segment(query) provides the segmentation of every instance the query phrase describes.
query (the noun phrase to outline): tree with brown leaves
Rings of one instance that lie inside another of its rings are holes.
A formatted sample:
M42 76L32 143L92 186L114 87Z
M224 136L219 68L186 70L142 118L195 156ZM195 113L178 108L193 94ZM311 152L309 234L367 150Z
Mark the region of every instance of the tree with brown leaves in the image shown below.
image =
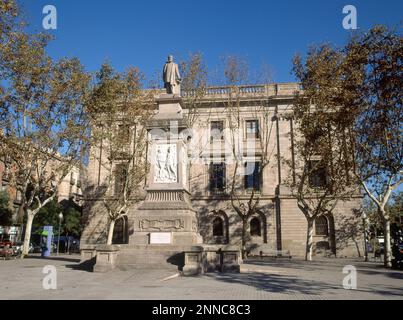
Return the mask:
M115 225L118 220L126 217L130 206L140 200L140 194L149 169L147 161L147 138L146 121L152 114L153 91L142 90L141 86L143 75L137 68L130 68L124 73L117 73L109 64L104 63L96 76L96 82L91 94L89 110L93 119L92 128L92 142L93 150L101 148L102 152L92 152L92 156L96 156L102 167L105 175L96 191L98 197L102 202L108 213L109 220L107 244L112 244Z
M90 79L77 59L65 59L55 62L46 53L46 47L50 37L43 35L33 35L26 33L19 18L19 11L14 1L0 1L0 7L2 19L0 25L1 38L0 47L0 126L3 130L0 140L0 153L10 158L14 168L10 171L12 184L22 195L22 206L26 221L23 255L28 253L33 219L40 209L56 197L58 186L74 166L78 166L85 155L89 132L84 107Z

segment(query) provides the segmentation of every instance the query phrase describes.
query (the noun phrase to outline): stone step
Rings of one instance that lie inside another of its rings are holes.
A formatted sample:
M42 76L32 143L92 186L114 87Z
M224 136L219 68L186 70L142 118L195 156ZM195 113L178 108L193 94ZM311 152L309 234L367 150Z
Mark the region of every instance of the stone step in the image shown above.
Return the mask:
M117 260L117 265L122 268L137 269L166 269L178 271L178 268L183 266L184 260L183 247L175 248L178 250L172 250L172 246L152 246L139 245L135 246L129 246L121 247Z
M125 251L123 252L140 250L151 251L174 251L181 252L189 250L193 246L173 245L151 245L148 244L144 245L120 245L120 251Z
M118 269L123 271L136 270L145 270L149 271L154 270L162 270L167 271L167 276L171 274L170 273L174 274L180 272L178 266L167 264L169 263L163 264L156 264L140 263L137 263L133 264L126 264L118 265Z

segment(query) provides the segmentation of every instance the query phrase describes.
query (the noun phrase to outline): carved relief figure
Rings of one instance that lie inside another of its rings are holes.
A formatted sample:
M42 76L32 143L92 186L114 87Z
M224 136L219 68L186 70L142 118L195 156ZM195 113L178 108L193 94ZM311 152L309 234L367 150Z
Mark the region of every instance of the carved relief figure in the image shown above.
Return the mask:
M155 183L174 183L178 181L177 168L177 160L176 145L158 145L157 148L155 166Z
M171 148L168 148L167 153L166 164L166 170L168 174L168 179L171 181L177 181L176 172L177 171L176 166L176 153L175 155L172 151L171 153Z
M165 180L164 173L166 165L166 158L162 152L161 149L158 149L157 152L156 160L157 176L157 180L162 181L164 181Z

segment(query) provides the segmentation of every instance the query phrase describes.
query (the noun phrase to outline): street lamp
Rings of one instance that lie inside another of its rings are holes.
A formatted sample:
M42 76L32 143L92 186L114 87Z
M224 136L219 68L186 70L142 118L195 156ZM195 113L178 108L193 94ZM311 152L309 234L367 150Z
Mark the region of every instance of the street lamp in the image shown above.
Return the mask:
M59 217L59 230L58 235L57 250L57 255L59 254L59 250L60 238L61 224L62 218L63 220L63 215L61 211L58 217Z
M367 216L365 210L363 213L362 219L363 218L364 243L364 252L365 262L368 262L368 252L367 235Z

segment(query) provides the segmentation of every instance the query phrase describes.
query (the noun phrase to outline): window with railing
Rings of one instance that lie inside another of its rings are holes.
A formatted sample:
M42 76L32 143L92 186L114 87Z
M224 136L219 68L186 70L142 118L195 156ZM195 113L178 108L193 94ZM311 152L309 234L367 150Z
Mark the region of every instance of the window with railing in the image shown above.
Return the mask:
M328 222L327 218L324 216L319 216L315 221L315 234L319 236L328 236L329 233Z
M261 235L261 223L259 218L255 217L256 218L252 218L250 222L250 235L253 236L260 237Z
M309 181L309 183L310 187L315 188L325 188L327 184L327 176L326 169L319 160L308 161Z
M246 123L246 138L249 139L257 139L260 137L259 122L258 120L247 120Z
M244 186L247 191L260 191L261 189L261 166L260 162L246 162L245 165Z
M223 135L224 127L224 122L222 121L212 121L211 124L210 133L211 141L223 140L224 139Z
M220 217L216 217L213 221L213 236L224 236L224 222L222 218Z
M211 193L218 194L222 193L225 191L226 183L226 170L225 163L212 163L210 164L209 173L209 190Z

